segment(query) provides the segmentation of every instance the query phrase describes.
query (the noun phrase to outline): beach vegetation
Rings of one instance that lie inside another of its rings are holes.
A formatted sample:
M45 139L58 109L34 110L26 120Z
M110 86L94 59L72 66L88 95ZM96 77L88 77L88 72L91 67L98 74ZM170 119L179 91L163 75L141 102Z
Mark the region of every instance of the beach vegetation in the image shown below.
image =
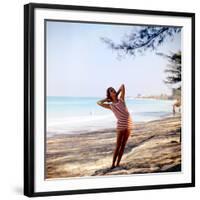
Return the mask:
M141 26L136 29L132 29L134 30L128 35L126 35L125 39L121 40L121 42L117 44L112 39L105 37L101 37L101 40L105 43L112 49L118 51L119 55L121 54L125 54L133 56L135 56L139 53L140 54L142 54L148 50L153 51L151 50L155 50L170 38L173 40L174 35L180 32L182 28L178 27L171 27L161 26L163 27L157 26Z

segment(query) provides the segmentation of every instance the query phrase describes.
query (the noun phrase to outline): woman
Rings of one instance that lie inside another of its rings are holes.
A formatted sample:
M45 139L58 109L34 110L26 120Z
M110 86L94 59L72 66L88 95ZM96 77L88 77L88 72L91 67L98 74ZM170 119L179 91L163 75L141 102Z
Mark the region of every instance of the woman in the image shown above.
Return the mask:
M179 98L177 98L175 103L173 105L173 112L175 115L176 109L176 107L179 108L179 113L181 109L180 110L181 106L181 99Z
M125 88L123 83L117 92L116 92L114 88L110 86L107 90L107 98L104 99L97 102L97 104L105 108L112 110L117 119L117 129L116 127L117 133L117 138L116 147L114 152L112 165L111 168L118 167L120 163L122 156L124 152L125 146L130 135L133 127L133 123L130 115L126 106L124 96L125 98ZM115 165L116 159L117 160L116 167ZM119 93L120 95L119 99L118 97Z

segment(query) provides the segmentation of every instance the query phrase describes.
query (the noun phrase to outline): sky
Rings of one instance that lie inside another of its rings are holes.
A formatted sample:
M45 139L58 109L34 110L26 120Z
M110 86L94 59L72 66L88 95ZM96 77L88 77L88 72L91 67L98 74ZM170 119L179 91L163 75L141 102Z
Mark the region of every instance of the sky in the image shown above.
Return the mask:
M69 22L47 21L46 30L46 64L47 96L64 96L97 97L104 97L106 93L106 89L111 86L117 90L123 82L125 84L126 92L126 96L130 96L134 97L139 94L144 95L152 95L171 94L171 90L163 81L167 75L164 72L168 63L167 60L162 57L155 54L155 51L151 52L147 52L143 55L131 56L126 56L122 59L118 59L117 52L109 48L100 38L105 37L112 39L114 42L118 43L136 28L132 25L95 24L91 23L75 23ZM181 49L181 33L175 35L173 40L170 39L157 49L157 52L160 52L168 54L171 52L176 52Z

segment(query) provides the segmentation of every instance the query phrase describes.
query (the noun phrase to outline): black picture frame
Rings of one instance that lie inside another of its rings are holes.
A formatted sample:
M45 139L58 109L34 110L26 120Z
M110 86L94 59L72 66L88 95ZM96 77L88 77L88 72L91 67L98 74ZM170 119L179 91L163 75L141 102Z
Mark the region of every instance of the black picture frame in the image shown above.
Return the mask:
M24 195L31 197L41 196L64 195L80 194L89 193L112 192L142 190L157 189L168 188L172 188L195 187L195 13L177 12L158 11L148 10L143 10L129 9L119 8L97 7L67 5L47 4L43 4L31 3L24 6ZM142 15L163 16L169 16L186 17L191 18L192 24L191 34L192 34L191 64L192 68L191 70L192 76L192 87L191 89L192 93L191 100L192 120L191 139L192 153L191 158L192 162L191 164L192 168L191 173L191 183L170 184L160 185L149 185L128 187L106 188L91 189L77 190L55 191L35 192L35 187L34 183L35 177L35 171L34 166L35 162L34 157L35 143L34 139L35 121L35 102L34 98L35 82L36 78L34 74L35 72L35 64L34 39L35 31L34 22L35 18L34 12L36 8L48 9L71 10L87 11L104 12L113 13L136 14Z

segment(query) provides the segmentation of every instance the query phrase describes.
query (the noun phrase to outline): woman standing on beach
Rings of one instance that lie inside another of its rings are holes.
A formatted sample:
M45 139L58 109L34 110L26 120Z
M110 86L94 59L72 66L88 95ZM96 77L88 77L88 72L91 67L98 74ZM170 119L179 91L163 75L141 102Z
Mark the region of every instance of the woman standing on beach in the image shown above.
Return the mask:
M133 127L133 123L125 103L125 88L123 83L117 92L116 92L114 88L110 86L107 90L107 98L104 99L97 102L97 104L105 108L112 110L117 119L117 129L116 127L117 133L117 139L116 146L113 157L113 161L112 164L111 169L115 167L115 163L117 159L117 162L116 167L118 167L124 152L125 146L130 135ZM118 97L119 93L120 95L119 99Z

